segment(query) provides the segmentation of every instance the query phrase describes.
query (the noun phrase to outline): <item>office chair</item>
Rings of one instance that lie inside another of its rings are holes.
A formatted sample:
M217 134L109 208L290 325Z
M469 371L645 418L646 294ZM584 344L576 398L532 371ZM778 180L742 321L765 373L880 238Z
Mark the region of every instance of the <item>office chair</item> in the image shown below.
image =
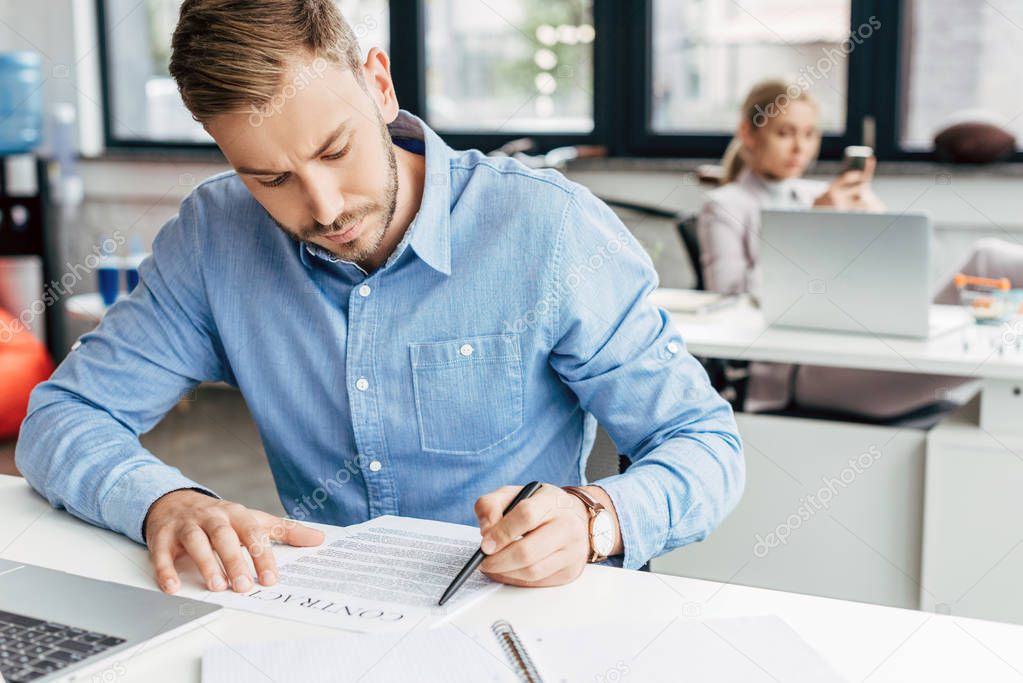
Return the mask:
M694 213L676 215L675 220L678 236L684 247L695 275L695 282L694 289L705 290L705 282L702 268L701 253L697 230L698 220L698 215Z

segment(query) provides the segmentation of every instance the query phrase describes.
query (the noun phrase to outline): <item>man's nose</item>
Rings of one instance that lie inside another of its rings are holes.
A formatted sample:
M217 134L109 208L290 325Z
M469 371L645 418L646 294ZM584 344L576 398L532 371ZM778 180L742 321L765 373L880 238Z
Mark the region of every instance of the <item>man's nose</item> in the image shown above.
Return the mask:
M334 183L330 182L328 178L312 179L307 185L310 209L313 220L322 225L330 225L344 210L345 203L343 196Z

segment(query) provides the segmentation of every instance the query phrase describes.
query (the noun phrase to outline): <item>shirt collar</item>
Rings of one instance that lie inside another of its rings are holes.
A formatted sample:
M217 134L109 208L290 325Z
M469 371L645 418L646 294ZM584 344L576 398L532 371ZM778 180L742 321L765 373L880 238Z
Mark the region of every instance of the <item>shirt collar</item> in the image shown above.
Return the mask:
M446 276L451 274L450 217L450 162L453 152L433 130L417 117L404 110L400 110L398 116L388 127L391 136L423 140L425 144L425 172L423 192L419 210L401 242L385 263L385 268L395 261L408 245L430 267ZM299 255L303 264L309 267L308 254L333 262L343 261L315 244L299 242Z

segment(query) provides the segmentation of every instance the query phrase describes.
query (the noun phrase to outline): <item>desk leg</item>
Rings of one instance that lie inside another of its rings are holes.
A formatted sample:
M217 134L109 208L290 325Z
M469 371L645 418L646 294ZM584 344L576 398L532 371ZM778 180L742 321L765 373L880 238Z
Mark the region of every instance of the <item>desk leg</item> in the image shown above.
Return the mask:
M983 382L981 393L981 398L979 424L982 429L992 434L1023 434L1023 381L1015 381L988 379Z

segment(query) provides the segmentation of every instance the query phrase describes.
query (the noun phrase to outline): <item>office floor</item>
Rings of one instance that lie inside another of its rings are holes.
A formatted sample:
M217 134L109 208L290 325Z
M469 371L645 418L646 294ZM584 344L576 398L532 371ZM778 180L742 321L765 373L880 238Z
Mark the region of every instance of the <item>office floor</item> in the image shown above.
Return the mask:
M192 479L212 489L224 498L275 514L283 513L257 430L240 392L227 388L211 386L201 388L171 411L157 427L141 438L142 444L164 461L178 468Z
M199 388L190 398L171 411L159 425L141 438L143 445L164 461L178 468L188 476L212 489L225 498L275 514L283 514L257 431L246 405L238 391L212 386ZM17 474L13 464L14 441L0 443L0 474Z
M0 441L0 474L17 474L14 464L14 451L15 441Z

